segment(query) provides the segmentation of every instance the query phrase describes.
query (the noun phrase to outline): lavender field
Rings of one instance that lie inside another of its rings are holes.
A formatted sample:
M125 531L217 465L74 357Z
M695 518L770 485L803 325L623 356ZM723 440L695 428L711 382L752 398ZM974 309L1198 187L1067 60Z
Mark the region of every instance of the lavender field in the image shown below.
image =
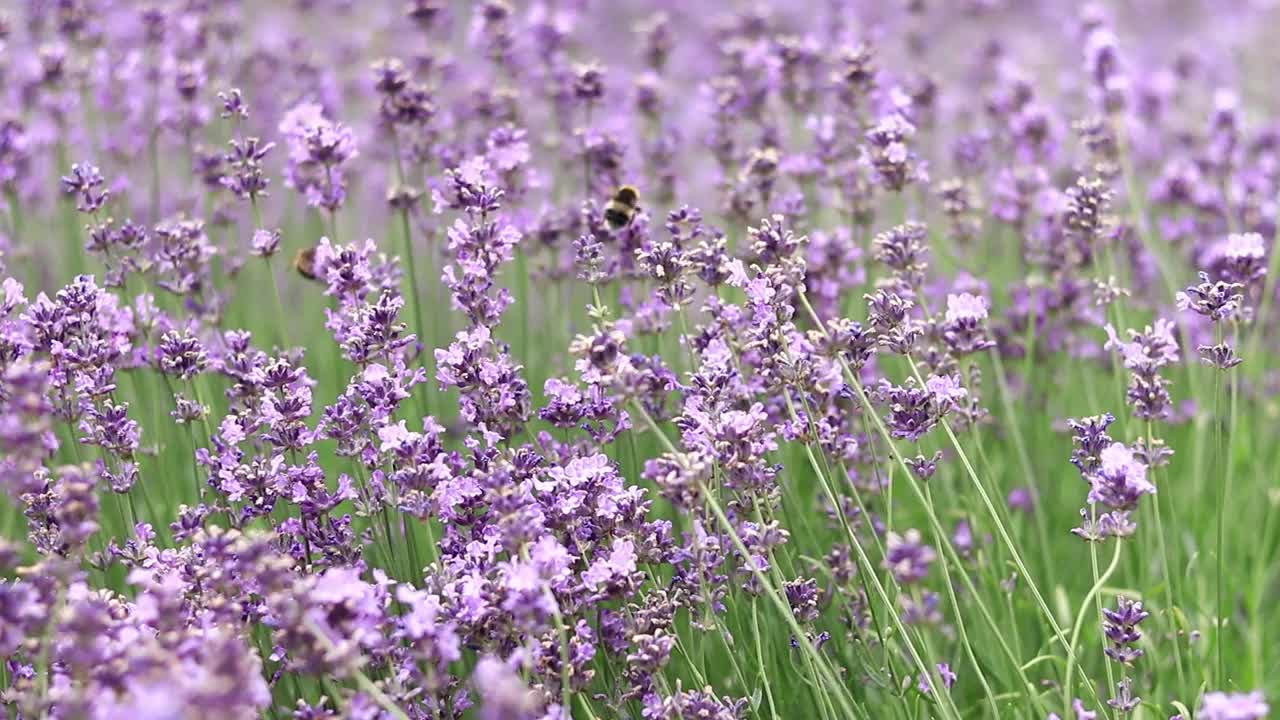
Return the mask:
M725 0L0 0L0 707L9 719L122 720L615 720L1260 720L1280 698L1280 49L1276 0Z

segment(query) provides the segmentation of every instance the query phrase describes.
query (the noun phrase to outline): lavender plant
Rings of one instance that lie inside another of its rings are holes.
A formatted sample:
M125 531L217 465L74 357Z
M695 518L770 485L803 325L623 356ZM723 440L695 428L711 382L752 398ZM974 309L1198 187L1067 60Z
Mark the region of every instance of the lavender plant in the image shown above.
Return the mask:
M1271 1L1091 4L1003 0L708 4L665 1L479 1L19 0L0 8L0 704L10 719L706 720L1012 718L1261 720L1280 689L1278 447L1269 440L1279 405L1280 126L1267 70L1279 58L1269 33L1280 13Z

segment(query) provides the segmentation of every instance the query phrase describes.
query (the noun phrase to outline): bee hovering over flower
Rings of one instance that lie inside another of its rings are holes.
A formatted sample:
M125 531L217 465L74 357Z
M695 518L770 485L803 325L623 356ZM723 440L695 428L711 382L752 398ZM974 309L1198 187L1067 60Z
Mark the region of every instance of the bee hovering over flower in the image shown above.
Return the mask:
M604 211L604 219L612 231L616 232L630 224L639 209L639 197L637 189L630 185L622 185L614 194L606 205Z
M303 277L309 280L318 281L319 277L316 273L316 247L309 247L298 250L294 258L293 264L296 271Z

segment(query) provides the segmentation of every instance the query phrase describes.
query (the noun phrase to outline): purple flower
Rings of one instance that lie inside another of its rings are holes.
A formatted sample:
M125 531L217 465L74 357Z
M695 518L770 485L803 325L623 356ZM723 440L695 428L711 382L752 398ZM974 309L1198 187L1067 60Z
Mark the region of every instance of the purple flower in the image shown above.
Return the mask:
M956 524L951 537L952 542L960 556L966 558L970 557L975 547L974 537L971 526L967 520L961 519Z
M288 149L288 166L286 174L286 185L302 193L309 205L333 211L342 206L346 196L344 170L345 166L359 155L353 131L345 125L327 120L320 105L310 102L304 102L295 106L284 115L277 128L284 138ZM264 156L270 145L266 145L250 154ZM241 155L241 146L237 145L237 155Z
M1205 345L1199 346L1197 350L1201 357L1202 362L1220 370L1228 370L1244 362L1242 358L1236 355L1234 348L1225 342L1213 346Z
M216 95L223 106L219 116L223 119L232 119L238 122L249 118L249 111L240 88L232 88L227 91L220 92Z
M78 163L72 165L70 174L61 178L62 187L65 194L75 196L78 210L83 213L92 215L97 213L110 197L110 191L104 187L106 181L97 167L87 163Z
M415 654L422 660L434 663L440 671L444 671L448 663L461 659L461 642L457 632L457 625L438 595L414 589L406 584L397 587L396 598L407 610L399 619L402 632L413 644Z
M1109 644L1105 651L1107 655L1117 662L1130 666L1143 655L1143 650L1135 646L1142 637L1142 633L1136 627L1150 615L1144 610L1141 602L1134 601L1124 596L1118 596L1116 609L1104 609L1104 631Z
M1080 699L1077 698L1072 700L1072 709L1076 720L1096 720L1098 712L1088 710Z
M480 697L479 717L483 720L535 720L541 716L542 702L538 695L521 681L514 669L498 659L488 656L480 659L472 675L472 681Z
M900 191L907 185L914 182L928 182L928 176L924 162L906 145L916 133L916 127L900 114L895 112L885 116L866 132L866 142L863 148L862 162L873 169L880 183L890 190L896 192Z
M1263 238L1259 233L1252 232L1239 234L1233 233L1212 248L1212 254L1216 256L1216 260L1210 262L1228 281L1248 285L1256 282L1266 274L1266 250Z
M1193 285L1177 293L1177 307L1181 310L1189 310L1206 317L1216 323L1235 316L1242 306L1243 296L1240 292L1244 285L1235 282L1211 281L1207 273L1199 272L1201 282L1197 285Z
M878 342L896 353L905 355L911 352L915 344L923 334L923 330L918 320L911 316L911 311L914 305L911 301L881 288L873 294L864 296L868 303L868 320L877 333Z
M1142 698L1132 695L1132 686L1133 682L1131 678L1125 678L1118 681L1115 694L1107 700L1107 704L1121 713L1129 713L1140 704Z
M696 717L700 720L742 720L749 702L745 699L732 700L718 696L712 687L709 686L700 691L677 691L669 697L661 698L653 693L644 700L644 720L683 720Z
M791 609L797 620L804 622L811 622L817 619L820 613L819 602L819 591L816 579L810 578L799 578L785 583L784 591Z
M51 367L49 363L22 357L4 366L0 371L0 490L6 491L15 500L26 493L38 491L43 483L43 462L59 445L53 430L53 405L50 398L51 389L49 383Z
M946 322L950 323L967 320L982 321L988 317L988 308L985 298L967 293L947 295L947 309L945 315Z
M157 357L160 368L167 374L174 375L185 381L204 371L208 364L207 354L199 340L188 332L170 331L163 336L157 348Z
M907 465L915 476L923 481L928 481L936 472L938 464L942 457L942 451L935 451L934 455L929 458L919 455L905 461Z
M985 328L988 312L987 302L985 298L968 293L948 294L942 330L943 337L953 354L960 356L982 351L994 347L995 343L990 338Z
M454 168L445 171L446 184L444 188L437 188L432 190L433 204L437 213L446 208L460 210L469 215L484 216L498 210L505 193L496 181L496 177L486 156L478 155L466 159Z
M896 437L917 441L940 422L944 416L954 409L957 402L967 397L967 391L955 377L933 375L927 380L925 388L920 388L909 379L907 386L896 386L883 379L876 391L877 398L889 407L889 414L885 419L892 434Z
M938 663L936 667L941 678L944 686L947 690L951 689L957 679L957 675L951 669L947 663Z
M1156 319L1154 326L1146 326L1142 332L1127 330L1130 337L1128 342L1122 341L1110 324L1103 326L1109 338L1103 349L1118 350L1126 368L1137 371L1146 372L1157 370L1177 361L1179 357L1177 340L1174 335L1174 323L1165 319Z
M279 249L282 237L280 229L269 230L260 228L255 230L251 240L251 250L252 254L265 258L269 258L275 255Z
M923 543L921 533L915 529L911 529L902 534L891 532L886 536L884 565L892 571L896 580L904 585L918 582L926 577L930 566L936 558L936 553L931 547Z
M274 147L274 143L263 142L256 137L246 137L230 140L231 151L223 158L228 172L220 178L221 184L237 196L254 202L267 195L266 191L270 181L266 174L263 161Z
M1133 510L1141 496L1156 493L1156 488L1147 478L1147 466L1138 460L1131 449L1120 443L1114 443L1101 451L1099 467L1085 477L1092 484L1088 499L1089 503L1100 503L1117 510Z
M1065 218L1067 227L1084 246L1092 245L1101 233L1112 195L1102 179L1087 179L1080 176L1073 187L1066 190L1067 204Z
M583 574L583 582L588 589L595 591L613 585L632 582L637 566L637 554L634 544L631 540L625 539L615 543L606 556L599 556Z
M873 242L875 258L893 271L895 276L902 280L908 287L916 288L923 283L928 266L927 226L918 222L909 222L897 226L876 236Z
M1019 510L1028 513L1034 512L1036 504L1036 493L1034 489L1030 487L1018 487L1009 491L1007 498L1007 504L1011 510Z
M968 393L955 376L947 375L932 375L926 380L925 387L937 403L945 406L956 402L967 397Z
M670 660L675 644L675 637L659 629L652 634L642 633L634 635L629 641L633 649L625 655L627 679L633 688L629 695L642 695L652 692L655 683L654 677Z
M1195 716L1204 720L1261 720L1267 716L1270 709L1261 691L1254 691L1247 693L1229 693L1216 691L1205 693Z
M0 120L0 188L11 190L20 180L24 179L29 169L32 154L31 139L24 123L16 117L7 117Z
M1164 419L1169 413L1172 402L1168 390L1168 381L1158 373L1162 368L1177 361L1179 357L1178 344L1173 332L1174 324L1166 319L1156 319L1154 326L1146 326L1142 332L1129 330L1130 341L1126 342L1120 340L1112 326L1108 323L1104 328L1109 338L1103 349L1119 351L1124 366L1132 372L1125 399L1132 405L1136 416L1143 419Z

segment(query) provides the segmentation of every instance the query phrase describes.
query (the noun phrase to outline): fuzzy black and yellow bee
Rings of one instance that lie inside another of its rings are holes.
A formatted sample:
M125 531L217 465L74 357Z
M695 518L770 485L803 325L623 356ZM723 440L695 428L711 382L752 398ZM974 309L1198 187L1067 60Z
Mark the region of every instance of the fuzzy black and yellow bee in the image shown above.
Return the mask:
M618 231L630 224L639 209L639 195L637 189L630 185L624 185L617 190L604 208L604 219L612 231Z
M316 247L309 247L298 250L295 255L293 263L294 269L303 277L309 280L318 280L315 267L316 261Z

